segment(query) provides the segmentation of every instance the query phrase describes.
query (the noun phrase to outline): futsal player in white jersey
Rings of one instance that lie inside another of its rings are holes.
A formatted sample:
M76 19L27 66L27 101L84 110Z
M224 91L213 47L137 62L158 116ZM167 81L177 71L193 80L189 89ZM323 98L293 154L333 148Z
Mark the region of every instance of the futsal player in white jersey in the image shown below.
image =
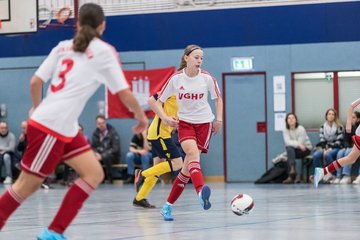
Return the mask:
M346 156L335 161L328 165L324 168L315 168L314 179L314 184L315 188L317 188L319 183L323 178L326 174L330 174L340 168L345 166L346 165L354 164L359 157L360 155L360 125L356 130L355 134L352 138L354 144L350 153ZM348 111L348 113L346 125L346 130L349 134L351 132L352 124L352 116L354 109L360 105L360 98L356 100L349 106Z
M218 86L215 78L205 71L200 68L203 61L203 51L198 45L188 45L183 54L179 71L173 74L163 87L159 94L159 98L157 103L160 107L170 96L175 94L179 107L178 113L179 121L178 125L179 139L182 147L186 154L183 168L176 178L166 203L163 207L161 211L165 221L173 221L172 206L181 194L190 178L198 195L201 204L205 211L212 207L209 200L211 192L209 187L204 184L203 176L200 165L200 154L208 152L209 143L213 132L216 134L220 132L222 127L222 121L223 105ZM156 112L162 120L167 124L173 126L177 126L177 121L170 117L165 115L163 111ZM208 92L210 95L211 99L215 100L216 110L216 119L208 102Z
M103 170L85 138L78 131L78 119L86 103L101 84L105 84L113 94L117 93L121 101L135 113L135 118L140 122L132 129L137 133L144 131L147 127L148 120L130 90L124 76L117 53L113 47L100 39L105 29L105 18L103 10L99 5L89 3L83 5L80 9L76 35L73 39L60 42L51 52L41 65L31 80L30 88L33 106L29 112L30 116L29 125L27 130L28 138L28 147L21 162L22 172L17 181L3 193L0 199L0 230L4 225L9 216L19 207L21 203L41 186L43 179L53 172L57 164L64 161L80 175L79 179L75 181L66 194L58 211L50 225L39 234L37 239L45 240L52 239L65 239L63 233L77 214L86 200L92 192L104 178ZM46 97L41 101L42 85L50 79L52 79Z

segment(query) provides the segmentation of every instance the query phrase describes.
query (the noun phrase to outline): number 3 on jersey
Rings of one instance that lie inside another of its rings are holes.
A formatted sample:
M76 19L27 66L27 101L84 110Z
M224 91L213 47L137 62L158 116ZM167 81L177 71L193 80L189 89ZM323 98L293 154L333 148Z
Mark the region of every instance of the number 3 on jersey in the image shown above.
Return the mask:
M63 68L64 66L64 70L60 71L59 76L60 82L59 84L55 86L56 85L51 84L51 90L52 92L56 92L62 89L65 85L66 79L66 75L72 68L74 64L74 61L71 59L63 59L61 65Z

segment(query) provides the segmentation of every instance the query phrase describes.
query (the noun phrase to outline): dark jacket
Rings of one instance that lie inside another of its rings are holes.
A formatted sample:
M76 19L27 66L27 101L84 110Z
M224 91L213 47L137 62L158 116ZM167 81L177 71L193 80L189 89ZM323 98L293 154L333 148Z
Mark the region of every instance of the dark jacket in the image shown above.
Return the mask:
M27 145L27 135L25 135L25 139L22 141L21 142L19 141L17 146L17 150L20 155L23 156L25 152Z
M345 130L344 139L344 146L345 148L349 148L353 147L352 135L353 136L354 136L357 128L359 125L359 123L354 124L356 125L352 125L352 128L350 133L347 133Z
M107 124L107 128L108 132L107 134L101 142L100 139L100 133L99 129L96 129L92 136L92 142L91 140L93 150L99 153L102 157L102 158L106 158L110 157L115 159L113 163L119 163L120 161L120 141L118 133L117 134L116 129L109 124Z

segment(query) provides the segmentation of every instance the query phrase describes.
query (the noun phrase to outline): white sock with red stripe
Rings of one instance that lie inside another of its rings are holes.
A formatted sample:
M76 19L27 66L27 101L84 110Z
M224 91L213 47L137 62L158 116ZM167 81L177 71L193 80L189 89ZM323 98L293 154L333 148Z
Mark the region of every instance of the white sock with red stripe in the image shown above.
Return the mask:
M10 215L19 207L24 200L21 196L14 191L11 186L3 193L3 194L0 198L0 230L2 229Z
M83 180L84 179L78 178L71 187L66 194L60 207L54 219L48 228L53 231L62 234L70 224L77 214L81 208L83 204L94 190L90 185Z

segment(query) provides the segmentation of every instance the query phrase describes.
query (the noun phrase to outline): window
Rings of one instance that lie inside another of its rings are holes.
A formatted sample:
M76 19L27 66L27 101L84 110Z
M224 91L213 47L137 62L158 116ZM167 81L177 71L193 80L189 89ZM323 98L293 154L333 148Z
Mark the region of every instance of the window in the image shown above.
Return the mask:
M360 97L360 71L353 71L351 72L339 72L338 77L339 75L339 116L344 126L345 126L346 122L348 108L350 104L352 102ZM358 108L354 110L360 111L360 109Z
M339 114L339 117L344 126L346 124L347 112L349 104L360 97L360 71L333 71L331 72L297 73L292 73L293 110L299 118L299 122L308 130L318 130L320 126L325 120L325 113L328 108L335 108Z
M298 73L293 75L294 77L294 91L293 102L295 103L293 109L298 117L300 123L307 129L318 129L324 121L324 115L327 109L334 106L333 81L332 75L330 79L330 77L324 73Z

